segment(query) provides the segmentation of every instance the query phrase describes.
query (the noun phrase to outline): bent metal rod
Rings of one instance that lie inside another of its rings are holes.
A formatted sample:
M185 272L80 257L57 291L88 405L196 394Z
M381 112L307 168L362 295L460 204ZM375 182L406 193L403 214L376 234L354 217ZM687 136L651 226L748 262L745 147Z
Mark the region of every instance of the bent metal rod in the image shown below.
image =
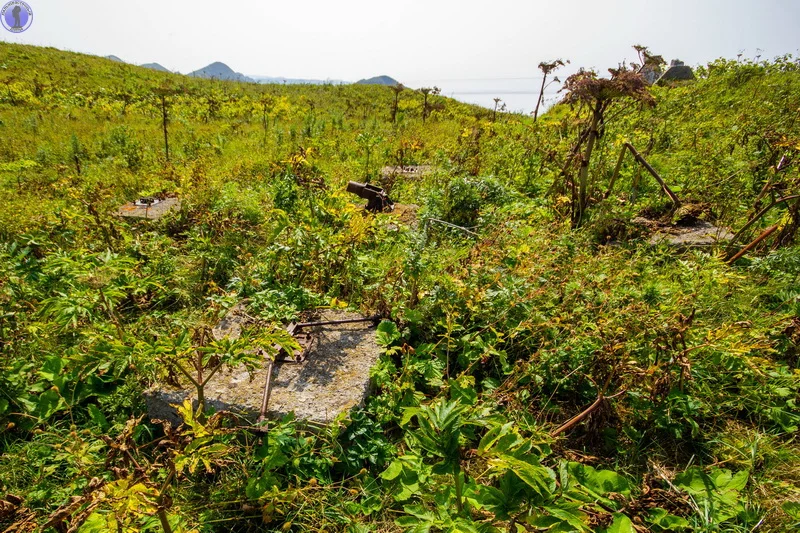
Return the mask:
M300 329L317 326L340 325L354 323L371 322L375 323L380 318L379 314L366 318L349 319L296 323L292 323L287 326L287 330L292 334L298 333ZM266 381L263 391L260 413L257 422L260 424L265 421L271 391L273 370L276 363L285 361L282 359L274 359L270 358L268 362Z

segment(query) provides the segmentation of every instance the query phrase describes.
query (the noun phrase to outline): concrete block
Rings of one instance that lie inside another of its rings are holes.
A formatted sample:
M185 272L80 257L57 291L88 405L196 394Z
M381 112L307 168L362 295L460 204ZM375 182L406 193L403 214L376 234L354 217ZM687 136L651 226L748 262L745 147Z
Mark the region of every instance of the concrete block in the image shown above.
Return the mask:
M273 372L272 389L267 416L275 420L292 412L300 420L316 424L327 424L343 413L363 403L370 391L369 369L376 364L381 350L376 340L376 332L373 324L361 323L313 327L308 329L316 338L305 361L301 363L287 362L277 363ZM254 423L259 415L268 366L266 362L251 375L244 367L220 371L210 380L205 389L207 405L218 411L231 411ZM175 425L181 422L174 407L188 398L194 401L197 394L192 386L177 388L157 385L146 391L145 398L151 419L168 420ZM214 329L214 335L238 336L250 318L240 303ZM320 313L319 321L361 318L359 314L338 310L326 310Z
M180 200L176 197L167 197L161 198L152 197L148 198L142 198L132 202L125 204L119 208L117 215L121 217L132 218L157 219L165 215L173 209L180 209Z

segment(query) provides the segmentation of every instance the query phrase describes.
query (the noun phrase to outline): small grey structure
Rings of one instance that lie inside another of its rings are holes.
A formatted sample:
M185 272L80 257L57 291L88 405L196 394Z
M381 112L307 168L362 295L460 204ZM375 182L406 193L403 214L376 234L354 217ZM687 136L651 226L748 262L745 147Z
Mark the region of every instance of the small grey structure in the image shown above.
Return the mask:
M661 76L656 83L660 84L672 81L683 81L694 80L695 77L692 69L681 61L677 59L673 59L670 64L670 67Z
M644 78L648 84L652 85L657 82L664 72L659 64L654 65L646 64L641 68L639 72Z
M271 393L267 413L268 418L276 419L292 413L300 420L316 424L328 424L338 416L363 403L369 392L370 370L377 362L380 352L374 326L364 323L309 327L316 340L303 363L286 362L276 364L273 371ZM218 411L229 411L241 416L252 423L256 421L259 415L268 366L266 362L251 375L244 367L217 372L204 389L207 404ZM144 393L150 418L167 420L176 425L181 422L174 407L187 399L195 400L195 392L191 387L177 388L156 385ZM238 336L249 318L242 307L236 305L214 330L214 336ZM325 310L318 319L323 321L363 318L355 313L337 310Z
M145 197L132 202L127 203L119 208L117 215L121 217L132 218L157 219L165 215L173 209L180 209L180 200L176 197L166 197L162 198L152 197Z

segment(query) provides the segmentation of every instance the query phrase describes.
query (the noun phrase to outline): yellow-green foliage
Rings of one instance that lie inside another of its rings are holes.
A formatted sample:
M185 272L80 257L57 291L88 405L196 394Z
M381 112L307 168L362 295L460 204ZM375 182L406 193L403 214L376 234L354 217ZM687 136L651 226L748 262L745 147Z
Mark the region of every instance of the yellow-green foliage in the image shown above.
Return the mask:
M608 110L590 166L587 216L581 227L572 229L568 215L579 158L568 157L586 124L587 110L558 105L533 122L526 116L492 112L430 94L431 113L423 124L421 93L402 91L395 124L391 120L394 92L388 87L259 85L194 79L58 50L0 43L0 530L95 531L626 531L791 531L800 522L800 450L794 437L800 426L800 252L792 242L797 214L791 202L775 208L751 230L777 225L785 240L731 267L719 246L703 252L652 247L630 221L636 215L675 217L656 184L630 160L624 160L615 189L604 199L622 142L632 142L698 216L738 228L758 209L754 202L798 191L800 81L791 57L753 65L719 60L699 70L696 83L650 89L657 105L649 110L621 99ZM383 316L375 335L384 352L372 373L376 393L363 405L314 433L294 420L271 421L266 436L226 413L200 412L188 402L179 407L185 426L167 429L146 419L142 390L187 373L201 394L202 376L238 364L259 365L257 343L289 343L281 325L329 305ZM158 221L129 221L113 215L128 200L161 193L178 194L182 206ZM242 299L261 324L237 341L210 341L208 328ZM344 188L348 179L383 185L404 210L371 214ZM382 166L428 164L424 176L390 175ZM169 161L164 146L162 95L168 114Z

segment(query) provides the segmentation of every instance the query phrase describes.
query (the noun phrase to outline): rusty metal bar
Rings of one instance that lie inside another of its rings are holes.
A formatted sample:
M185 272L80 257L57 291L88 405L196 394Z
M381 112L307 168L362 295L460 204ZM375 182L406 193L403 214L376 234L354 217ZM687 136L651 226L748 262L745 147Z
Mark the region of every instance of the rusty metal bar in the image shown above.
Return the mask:
M778 227L777 225L773 225L762 232L757 238L747 245L735 255L728 260L728 264L732 265L740 258L762 241L774 232Z
M646 169L660 185L663 191L670 199L673 203L674 209L680 207L681 203L679 199L657 172L629 142L623 144L608 190L603 197L606 199L609 195L620 171L625 149L629 150L634 157L636 161Z
M263 422L266 418L267 409L270 396L271 392L272 380L273 369L275 364L273 360L270 358L268 369L265 386L263 392L260 414L258 420L259 423Z
M266 418L271 391L273 371L276 364L283 362L294 362L298 363L302 362L313 344L313 338L311 338L303 351L294 359L282 358L278 358L281 352L280 346L273 346L277 350L275 358L269 358L266 380L263 391L260 413L257 422L262 423ZM287 331L294 336L300 329L309 327L367 322L376 322L381 316L375 315L367 318L348 319L325 321L297 323L293 323L288 326Z
M728 244L729 253L731 253L734 245L746 230L750 228L753 224L766 214L770 210L778 204L786 202L790 200L800 198L800 194L795 194L784 197L775 200L768 205L752 217L733 237Z
M366 209L375 212L382 211L385 207L390 207L394 204L389 198L384 189L368 183L364 183L349 181L346 188L346 191L368 200Z
M294 330L308 327L319 326L333 325L354 323L367 322L375 322L379 318L381 318L377 315L370 317L366 318L348 319L325 321L309 322L299 323L294 325Z

